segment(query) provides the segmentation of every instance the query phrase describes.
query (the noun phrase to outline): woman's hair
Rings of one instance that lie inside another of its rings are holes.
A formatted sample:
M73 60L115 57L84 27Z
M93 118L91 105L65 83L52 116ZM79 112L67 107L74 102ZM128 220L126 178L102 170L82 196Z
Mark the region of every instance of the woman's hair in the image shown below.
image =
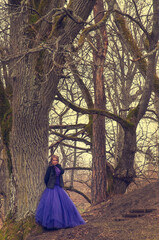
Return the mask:
M55 158L56 158L59 163L59 157L57 155L53 155L52 154L51 159L49 163L50 167L52 164L52 159Z

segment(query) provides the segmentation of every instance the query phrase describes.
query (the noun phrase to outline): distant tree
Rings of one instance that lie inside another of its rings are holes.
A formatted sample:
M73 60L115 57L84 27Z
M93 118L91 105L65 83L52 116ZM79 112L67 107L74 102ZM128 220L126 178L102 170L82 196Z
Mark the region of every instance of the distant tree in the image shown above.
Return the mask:
M134 165L134 158L136 150L136 129L140 120L141 120L145 113L147 109L151 94L153 86L153 81L154 77L158 82L156 75L156 45L158 41L159 37L158 30L159 27L157 1L152 1L153 7L153 17L151 29L151 32L148 32L141 20L138 10L138 7L133 0L134 7L136 11L136 18L132 17L131 14L125 14L122 12L116 2L116 9L114 15L114 19L117 26L120 32L121 39L122 39L128 48L130 52L136 61L139 70L145 79L145 85L140 99L135 108L128 112L126 119L128 122L127 126L122 125L124 132L124 140L122 152L121 156L118 160L118 164L115 170L114 177L114 192L119 193L125 192L127 187L133 180L135 176ZM147 62L141 52L127 24L126 17L137 24L143 32L148 43L144 49L148 51L147 58Z

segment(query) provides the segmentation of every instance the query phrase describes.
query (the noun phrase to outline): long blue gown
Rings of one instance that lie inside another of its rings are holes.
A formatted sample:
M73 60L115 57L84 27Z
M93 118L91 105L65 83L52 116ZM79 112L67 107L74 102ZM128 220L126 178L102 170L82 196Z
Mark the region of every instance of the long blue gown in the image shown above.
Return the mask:
M64 189L59 186L59 176L56 176L56 181L55 185L53 189L47 188L44 191L42 195L36 211L35 218L36 222L44 227L48 229L54 229L67 228L74 227L81 224L85 224L85 222L78 211L76 207Z

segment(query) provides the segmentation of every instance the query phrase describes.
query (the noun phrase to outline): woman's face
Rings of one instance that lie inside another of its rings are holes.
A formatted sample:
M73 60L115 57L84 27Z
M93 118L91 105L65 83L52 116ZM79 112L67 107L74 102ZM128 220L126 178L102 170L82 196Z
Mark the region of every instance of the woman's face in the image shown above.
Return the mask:
M54 166L58 164L58 162L57 158L53 157L52 162L51 160L52 164L53 166L54 164Z

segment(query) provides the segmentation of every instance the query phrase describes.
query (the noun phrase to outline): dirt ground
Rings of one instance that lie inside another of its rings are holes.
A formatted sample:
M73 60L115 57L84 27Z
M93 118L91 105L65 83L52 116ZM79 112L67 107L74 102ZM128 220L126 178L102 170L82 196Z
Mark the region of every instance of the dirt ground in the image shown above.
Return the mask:
M26 239L29 240L64 240L68 239L73 240L126 240L159 240L159 182L154 182L156 183L151 183L142 188L133 191L123 195L119 195L109 199L107 201L92 207L88 207L86 211L82 215L87 224L81 225L74 228L55 230L57 231L44 231L42 234L38 235L34 232Z

